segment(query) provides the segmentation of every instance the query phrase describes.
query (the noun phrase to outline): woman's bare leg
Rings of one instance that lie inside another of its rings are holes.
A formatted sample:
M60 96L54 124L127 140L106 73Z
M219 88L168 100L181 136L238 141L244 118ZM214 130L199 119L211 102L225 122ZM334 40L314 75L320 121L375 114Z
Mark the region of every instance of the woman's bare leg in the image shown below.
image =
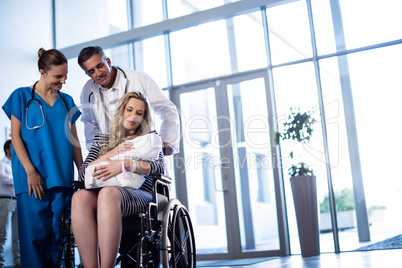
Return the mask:
M99 247L100 251L101 265L102 268L110 267L114 267L119 247L122 230L122 216L121 212L122 200L120 192L116 187L105 187L98 193L98 204L97 206L98 210L97 215Z
M94 191L80 190L73 194L71 213L73 231L77 246L85 268L98 268L98 249L97 230L96 217L98 193Z

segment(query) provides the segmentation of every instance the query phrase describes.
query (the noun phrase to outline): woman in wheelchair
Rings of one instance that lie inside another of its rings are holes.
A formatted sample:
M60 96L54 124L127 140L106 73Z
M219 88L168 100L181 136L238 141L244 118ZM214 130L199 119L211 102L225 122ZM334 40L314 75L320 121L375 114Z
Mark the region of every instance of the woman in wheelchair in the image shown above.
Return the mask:
M133 144L129 140L146 135L151 132L151 119L149 107L143 95L138 92L130 92L122 97L115 115L115 120L110 135L97 134L87 157L79 171L79 176L82 181L89 176L84 174L88 166L104 163L96 167L91 175L97 180L105 181L122 175L128 180L129 172L146 175L142 185L137 189L127 186L108 186L100 188L78 190L72 197L71 218L75 239L83 264L85 268L98 267L114 267L119 247L120 239L122 232L122 219L145 212L152 199L152 186L153 180L151 176L146 176L159 173L164 173L164 163L162 151L155 160L145 161L130 159L110 160L118 155L133 149Z

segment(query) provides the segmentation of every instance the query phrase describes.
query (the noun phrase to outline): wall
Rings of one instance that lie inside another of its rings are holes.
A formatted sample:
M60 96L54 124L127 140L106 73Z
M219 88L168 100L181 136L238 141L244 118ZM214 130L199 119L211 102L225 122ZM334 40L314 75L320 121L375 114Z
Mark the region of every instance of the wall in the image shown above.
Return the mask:
M0 104L3 105L14 89L23 86L32 85L39 77L37 67L37 52L40 47L47 49L52 48L52 0L38 0L34 1L26 0L20 0L12 1L0 0L0 50L1 54L0 75ZM10 121L2 110L0 113L0 143L2 148L6 138L6 127L10 128ZM11 253L11 236L8 235L5 247L5 265L13 266L13 261ZM9 229L7 234L11 234L11 229ZM0 157L4 157L1 152Z
M3 105L13 90L19 87L32 85L39 78L37 66L37 52L40 47L47 49L52 48L52 0L38 0L34 1L26 0L22 0L10 1L0 0L0 49L1 53L0 76L0 104ZM10 127L10 121L2 110L0 113L0 143L2 147L6 139L6 127Z

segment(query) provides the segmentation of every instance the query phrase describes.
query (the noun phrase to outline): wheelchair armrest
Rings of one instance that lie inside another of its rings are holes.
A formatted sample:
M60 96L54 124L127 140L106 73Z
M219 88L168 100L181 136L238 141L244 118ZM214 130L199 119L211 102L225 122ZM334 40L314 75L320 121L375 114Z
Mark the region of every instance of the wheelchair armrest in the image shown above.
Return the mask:
M158 174L160 173L152 175L154 179L153 186L153 190L154 200L158 200L158 196L164 196L168 199L169 199L170 185L172 181L173 180L169 177L163 174Z
M84 181L73 181L72 183L71 181L71 186L72 186L74 190L83 189L85 189L85 185Z
M159 221L162 221L163 213L168 202L170 198L169 194L170 190L170 184L172 183L172 179L169 177L163 174L156 174L152 175L153 179L153 197L154 203L157 207L156 213L153 217Z
M172 180L171 178L163 174L158 173L151 176L154 178L154 181L158 181L158 183L161 183L167 185L171 184Z

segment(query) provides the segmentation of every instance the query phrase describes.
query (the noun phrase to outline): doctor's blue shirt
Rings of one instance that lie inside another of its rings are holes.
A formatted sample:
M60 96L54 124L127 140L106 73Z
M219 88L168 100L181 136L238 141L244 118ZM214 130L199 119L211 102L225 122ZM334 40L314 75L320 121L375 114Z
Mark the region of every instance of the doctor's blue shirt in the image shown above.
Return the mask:
M26 151L31 162L43 179L44 189L49 189L53 187L71 187L71 183L74 179L74 168L72 146L70 139L71 132L68 122L69 119L72 126L81 114L74 102L72 97L67 94L61 92L51 108L36 92L33 96L40 101L36 101L29 105L28 114L26 111L27 104L31 99L32 89L29 87L22 87L15 90L10 96L2 107L11 121L11 114L21 122L21 137L24 143ZM27 175L13 148L12 149L12 168L16 195L21 193L28 192ZM43 122L44 115L44 123L43 127L36 129L28 129L37 126L41 126ZM60 94L63 94L66 104L64 102ZM68 114L66 103L70 112L70 117ZM39 102L43 109L43 116L40 107Z

